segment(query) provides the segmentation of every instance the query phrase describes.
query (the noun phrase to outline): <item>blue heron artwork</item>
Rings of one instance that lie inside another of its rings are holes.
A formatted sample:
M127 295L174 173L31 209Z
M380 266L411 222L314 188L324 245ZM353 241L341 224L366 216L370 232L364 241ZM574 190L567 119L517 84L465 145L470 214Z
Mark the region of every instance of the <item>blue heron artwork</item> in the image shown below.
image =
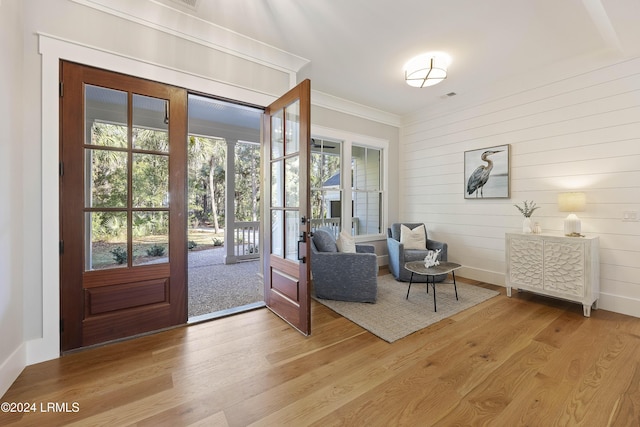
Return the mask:
M500 146L468 151L465 152L464 163L465 171L464 169L465 186L464 190L465 198L471 199L494 198L509 198L509 144Z

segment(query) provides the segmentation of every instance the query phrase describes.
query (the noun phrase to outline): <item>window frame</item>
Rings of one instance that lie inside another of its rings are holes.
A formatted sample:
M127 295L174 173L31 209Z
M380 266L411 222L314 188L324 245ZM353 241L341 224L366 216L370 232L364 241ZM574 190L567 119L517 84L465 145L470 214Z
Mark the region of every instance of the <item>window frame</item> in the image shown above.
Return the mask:
M382 196L381 206L380 233L354 235L356 242L362 242L378 240L383 240L387 237L384 232L384 225L387 221L388 215L388 172L389 168L388 159L389 141L384 139L316 125L311 125L311 132L312 138L341 141L341 181L339 190L342 195L341 230L351 230L352 213L351 209L353 197L353 192L351 174L351 168L352 146L356 146L380 150L381 159L380 182L380 192Z

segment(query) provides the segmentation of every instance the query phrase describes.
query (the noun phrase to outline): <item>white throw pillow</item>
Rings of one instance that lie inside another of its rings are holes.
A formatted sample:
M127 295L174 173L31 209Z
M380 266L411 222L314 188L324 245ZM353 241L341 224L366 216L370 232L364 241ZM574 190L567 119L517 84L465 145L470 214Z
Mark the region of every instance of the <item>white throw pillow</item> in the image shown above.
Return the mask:
M401 225L401 235L400 242L404 244L404 249L417 249L426 250L426 237L425 228L424 224L417 227L412 230L405 226L406 225Z
M339 235L336 244L339 252L350 253L356 253L355 241L354 237L343 230Z

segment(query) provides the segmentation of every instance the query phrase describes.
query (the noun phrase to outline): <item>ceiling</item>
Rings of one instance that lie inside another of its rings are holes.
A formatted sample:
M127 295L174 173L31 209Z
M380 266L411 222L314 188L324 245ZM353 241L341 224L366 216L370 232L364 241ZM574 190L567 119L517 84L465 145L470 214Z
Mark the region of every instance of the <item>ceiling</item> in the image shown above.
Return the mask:
M184 12L303 58L309 61L298 73L299 80L310 78L314 90L400 116L446 101L448 93L454 92L456 99L470 96L481 88L488 88L501 82L527 78L563 64L584 64L586 58L606 56L620 60L640 53L640 1L636 0L193 0L157 0ZM432 50L447 52L452 58L448 78L438 85L421 89L410 87L403 82L403 65L413 56Z

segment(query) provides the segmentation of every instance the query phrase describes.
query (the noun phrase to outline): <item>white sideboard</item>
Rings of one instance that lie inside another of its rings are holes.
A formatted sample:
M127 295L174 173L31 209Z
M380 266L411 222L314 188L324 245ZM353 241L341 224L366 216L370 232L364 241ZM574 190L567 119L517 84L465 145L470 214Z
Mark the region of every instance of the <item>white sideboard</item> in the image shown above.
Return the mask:
M590 317L592 306L597 309L597 301L599 297L599 237L568 237L556 235L543 234L506 233L506 284L507 294L510 298L512 288L520 289L581 303L585 317Z

